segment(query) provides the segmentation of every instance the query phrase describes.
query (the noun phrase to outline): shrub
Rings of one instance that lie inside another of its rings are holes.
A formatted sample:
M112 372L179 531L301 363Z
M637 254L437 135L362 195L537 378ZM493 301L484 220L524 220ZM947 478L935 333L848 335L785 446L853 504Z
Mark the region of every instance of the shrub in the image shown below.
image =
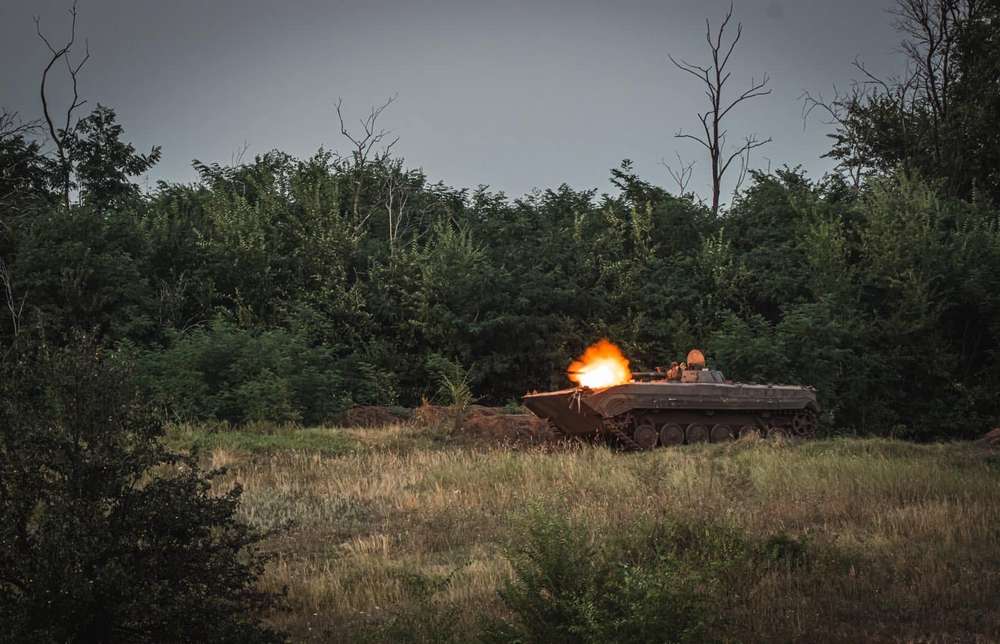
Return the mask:
M511 553L516 578L501 591L502 600L516 619L489 625L486 637L492 641L569 643L628 642L680 642L697 641L702 637L707 617L705 601L709 580L671 554L651 552L638 561L627 561L620 549L606 543L603 548L589 544L586 530L562 518L538 515L533 518L527 539Z
M720 639L729 625L719 622L713 607L737 601L767 572L806 564L811 553L805 544L782 533L757 542L735 529L707 523L661 520L628 528L617 536L593 544L587 528L558 515L532 514L525 540L512 549L511 558L516 577L501 590L501 598L514 618L491 623L486 626L486 640L500 642L618 643L623 642L698 642Z
M140 358L142 380L156 401L168 410L173 418L184 420L224 420L236 424L257 421L315 424L330 420L350 405L380 403L378 394L380 374L359 360L339 358L324 346L313 346L300 334L282 329L259 331L242 328L220 317L207 328L171 336L169 347L163 351L146 351Z
M260 613L275 606L276 597L254 588L265 561L254 549L261 536L235 518L240 487L220 496L210 492L214 472L204 473L193 458L171 455L161 444L162 428L142 402L130 369L115 358L105 356L93 342L83 338L75 347L49 355L24 352L0 368L0 591L0 623L4 624L4 637L27 642L112 641L274 642L282 638L259 621Z

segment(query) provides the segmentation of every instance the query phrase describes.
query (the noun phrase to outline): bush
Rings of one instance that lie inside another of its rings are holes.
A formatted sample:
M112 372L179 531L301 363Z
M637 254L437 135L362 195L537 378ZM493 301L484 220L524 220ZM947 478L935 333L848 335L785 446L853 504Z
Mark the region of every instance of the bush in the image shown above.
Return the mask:
M804 565L811 555L807 545L780 533L758 543L737 530L718 525L664 520L629 528L618 536L593 544L587 529L562 517L536 513L531 517L525 541L515 546L510 554L516 577L501 591L502 600L514 618L487 625L487 640L497 642L617 643L622 642L698 642L719 639L728 626L720 622L713 607L740 601L741 596L769 571Z
M497 623L488 628L488 640L511 642L591 643L604 642L677 642L698 641L703 634L707 617L703 576L671 554L653 552L638 560L627 561L622 550L605 543L603 548L589 544L587 531L563 518L538 515L533 518L527 539L511 553L516 578L501 591L502 602L514 613L515 620Z
M258 331L243 328L223 318L218 318L209 327L184 334L172 334L167 350L143 352L140 358L142 380L156 401L178 420L222 420L237 424L256 421L315 424L331 420L352 404L380 403L378 375L367 365L351 359L340 359L324 346L313 346L299 334L282 329Z
M235 518L240 487L220 496L210 492L212 478L220 472L202 472L193 458L172 455L161 446L162 428L142 403L130 369L85 338L74 347L51 355L23 352L0 368L0 595L0 623L4 623L4 636L21 642L138 641L275 642L282 638L259 621L260 613L275 606L276 598L254 588L265 561L254 549L261 536Z

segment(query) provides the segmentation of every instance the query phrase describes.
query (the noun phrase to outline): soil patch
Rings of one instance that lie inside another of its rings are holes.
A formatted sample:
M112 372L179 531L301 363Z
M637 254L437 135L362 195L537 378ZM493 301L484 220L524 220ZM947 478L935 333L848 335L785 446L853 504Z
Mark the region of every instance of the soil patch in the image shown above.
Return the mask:
M505 413L502 408L473 405L466 410L455 433L463 438L485 443L537 444L555 440L556 436L547 421L530 414L515 414ZM427 425L446 428L454 428L456 424L455 411L446 407L430 405L423 405L414 411L414 415L417 420Z
M355 406L344 412L339 419L338 424L344 427L376 427L399 423L408 420L410 415L406 409L381 406Z
M989 446L1000 448L1000 427L998 427L993 429L980 438L980 442Z

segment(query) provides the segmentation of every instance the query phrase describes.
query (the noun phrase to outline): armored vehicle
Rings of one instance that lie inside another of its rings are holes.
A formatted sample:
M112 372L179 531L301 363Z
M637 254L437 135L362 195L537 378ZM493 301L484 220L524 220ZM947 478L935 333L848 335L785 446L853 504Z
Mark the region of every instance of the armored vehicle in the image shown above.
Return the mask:
M701 442L719 442L732 440L752 432L768 437L810 436L815 433L819 408L814 388L805 386L738 383L726 380L720 371L706 368L704 357L699 350L692 350L684 363L675 363L669 369L632 374L631 381L601 388L581 387L526 395L522 403L537 416L548 420L564 436L611 439L629 449L643 449Z

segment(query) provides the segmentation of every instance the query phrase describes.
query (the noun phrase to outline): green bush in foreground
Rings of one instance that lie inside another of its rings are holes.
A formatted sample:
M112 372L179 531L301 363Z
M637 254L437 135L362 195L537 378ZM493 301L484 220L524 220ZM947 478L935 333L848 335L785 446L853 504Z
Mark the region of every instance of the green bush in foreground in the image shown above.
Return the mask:
M513 618L487 625L486 640L493 642L589 644L607 643L698 642L712 640L725 625L717 623L713 606L738 599L741 587L748 587L768 569L801 565L807 561L807 548L800 542L781 534L758 544L730 528L706 524L692 525L668 521L652 524L593 545L585 525L577 525L561 516L534 515L526 539L511 552L516 577L500 593Z
M158 442L163 430L140 401L130 371L113 358L101 357L97 346L85 340L76 348L39 356L26 353L0 367L0 621L5 627L2 637L21 642L196 641L227 642L277 642L283 638L262 625L257 615L275 604L276 598L255 588L265 560L253 550L260 536L234 517L241 493L238 486L221 497L209 493L214 473L202 473L194 459L171 454Z

